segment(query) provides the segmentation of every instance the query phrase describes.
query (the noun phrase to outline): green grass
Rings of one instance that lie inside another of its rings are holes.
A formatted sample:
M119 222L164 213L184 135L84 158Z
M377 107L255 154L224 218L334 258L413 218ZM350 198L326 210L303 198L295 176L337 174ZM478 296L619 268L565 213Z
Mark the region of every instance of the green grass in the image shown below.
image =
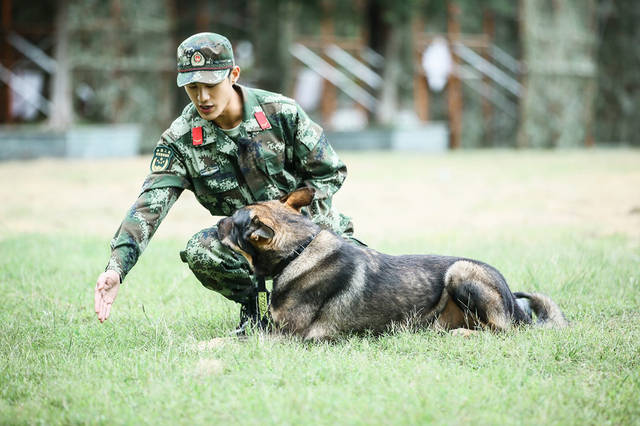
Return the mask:
M291 340L277 341L254 335L243 341L230 341L208 350L198 350L194 343L226 335L237 321L237 307L199 286L176 256L182 244L170 240L154 241L121 290L110 320L100 326L92 311L92 283L107 254L103 239L68 236L19 235L0 241L0 268L4 294L0 316L0 423L225 423L414 424L418 423L463 424L553 423L560 424L630 424L640 420L640 325L637 252L630 251L620 236L583 241L562 234L535 244L498 239L492 241L491 262L500 266L514 287L539 290L552 294L565 310L573 326L559 331L525 328L498 335L486 332L467 340L431 331L405 332L379 337L351 337L333 344L309 344ZM474 238L456 243L469 254L480 253L484 246Z
M387 253L443 253L479 258L501 269L513 290L533 290L547 293L563 308L572 325L566 329L519 328L500 334L484 332L467 339L427 330L403 331L379 337L353 336L330 344L271 339L255 334L244 340L228 339L207 349L198 349L197 343L227 336L238 321L238 306L203 288L177 256L188 239L167 235L154 239L121 288L109 320L100 325L93 311L93 286L108 257L108 238L73 231L63 219L55 219L67 227L39 232L4 232L0 238L0 424L64 424L75 423L132 424L482 424L640 424L640 246L634 232L594 232L598 224L576 221L574 225L534 220L528 225L505 221L504 226L464 228L452 222L445 226L419 226L414 234L376 231L372 222L364 239ZM599 162L582 152L563 154L566 162L553 158L556 184L562 184L564 176L582 176L592 170L603 176L619 158L607 152ZM488 154L424 158L435 166L443 163L457 173L487 170L499 176L491 167L494 157ZM516 163L518 154L500 153L511 165L504 179L530 179ZM383 163L378 155L346 158L363 172L369 163ZM418 167L417 158L397 155L389 157L399 171L404 163ZM525 161L548 164L545 154L536 154ZM354 185L376 179L362 172ZM384 173L380 181L394 181ZM389 232L394 222L384 222ZM630 174L631 167L617 169Z

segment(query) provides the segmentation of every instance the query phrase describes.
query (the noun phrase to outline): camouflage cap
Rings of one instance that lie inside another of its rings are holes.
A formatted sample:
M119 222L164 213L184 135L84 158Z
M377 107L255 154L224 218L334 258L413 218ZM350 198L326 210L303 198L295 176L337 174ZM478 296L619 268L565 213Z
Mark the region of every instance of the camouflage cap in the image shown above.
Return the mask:
M178 46L177 53L177 72L178 70L177 82L178 88L194 82L198 82L210 84L217 84L224 80L229 74L234 65L234 61L233 52L231 44L227 38L219 34L206 32L193 35L185 40Z

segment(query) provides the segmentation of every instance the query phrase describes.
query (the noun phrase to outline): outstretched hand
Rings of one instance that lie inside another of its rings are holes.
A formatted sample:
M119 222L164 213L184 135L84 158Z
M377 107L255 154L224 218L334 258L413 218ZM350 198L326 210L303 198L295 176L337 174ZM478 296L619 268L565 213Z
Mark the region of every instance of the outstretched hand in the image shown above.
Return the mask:
M101 274L98 278L95 289L94 298L95 311L101 324L109 317L112 305L116 297L120 284L120 277L118 273L112 270L107 270Z

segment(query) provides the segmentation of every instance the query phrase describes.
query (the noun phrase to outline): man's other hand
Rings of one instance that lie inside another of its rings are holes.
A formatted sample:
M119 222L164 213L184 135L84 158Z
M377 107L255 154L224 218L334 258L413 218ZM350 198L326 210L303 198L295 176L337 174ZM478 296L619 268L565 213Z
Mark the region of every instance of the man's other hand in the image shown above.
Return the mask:
M112 270L108 270L99 275L97 280L94 297L95 311L101 324L109 317L112 305L116 297L120 283L120 277L118 273Z

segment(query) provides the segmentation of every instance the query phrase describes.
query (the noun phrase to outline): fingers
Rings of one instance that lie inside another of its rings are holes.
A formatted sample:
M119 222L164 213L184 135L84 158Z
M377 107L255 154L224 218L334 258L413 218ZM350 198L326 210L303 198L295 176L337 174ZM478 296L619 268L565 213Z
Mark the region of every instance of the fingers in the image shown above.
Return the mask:
M96 287L94 293L94 309L100 322L104 322L109 317L112 303L114 302L118 288L119 282L119 277L117 279L108 275L108 271L102 274L101 274L96 283Z
M101 314L104 302L102 295L99 295L99 298L96 310L97 315L100 322L103 322L102 315L103 314Z
M94 309L98 317L98 319L101 323L106 320L105 311L106 313L105 302L105 292L107 285L107 278L104 273L99 276L97 281L95 290L94 295Z
M98 314L100 311L100 303L102 299L100 292L96 285L96 288L94 292L94 309L96 314Z
M102 322L106 321L110 315L111 308L113 303L113 298L106 294L101 294L99 303L98 312L98 319Z
M104 314L105 309L104 307L105 303L104 292L104 278L101 276L98 280L94 293L94 309L97 315L100 322L104 322L105 319Z
M100 322L104 322L108 317L108 311L110 311L110 304L107 303L103 297L100 304L100 310L98 314L98 318Z
M95 312L98 316L98 319L103 323L102 315L101 317L102 306L104 302L103 293L104 286L105 282L104 276L102 274L96 282L96 286L94 292L94 308Z

